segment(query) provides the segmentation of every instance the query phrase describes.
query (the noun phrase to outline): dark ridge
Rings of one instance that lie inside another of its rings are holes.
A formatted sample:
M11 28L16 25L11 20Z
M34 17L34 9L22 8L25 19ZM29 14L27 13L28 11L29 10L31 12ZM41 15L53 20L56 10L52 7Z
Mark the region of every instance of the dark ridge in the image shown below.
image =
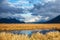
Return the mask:
M47 23L60 23L60 15L58 16L53 19L46 22Z
M9 18L11 19L4 18L1 18L0 21L0 23L25 23L22 21L16 20L15 18L13 19Z

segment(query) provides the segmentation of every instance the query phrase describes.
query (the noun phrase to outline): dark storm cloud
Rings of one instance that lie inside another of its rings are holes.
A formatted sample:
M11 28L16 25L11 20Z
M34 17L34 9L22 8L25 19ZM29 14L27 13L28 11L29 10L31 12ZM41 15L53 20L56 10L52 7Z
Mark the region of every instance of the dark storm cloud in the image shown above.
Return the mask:
M8 4L7 0L0 0L0 13L4 13L2 12L6 13L10 12L11 13L23 13L23 9L21 8L16 8L9 5L11 4Z
M4 1L6 0L0 0L0 4Z
M18 13L23 13L23 9L19 8L20 9L12 7L11 7L4 5L6 6L2 5L4 6L0 6L0 13L8 13L9 12L13 14Z
M2 12L6 13L10 12L11 13L15 13L13 14L18 13L23 13L23 9L20 8L20 9L12 7L6 6L7 5L3 6L5 5L1 6L0 7L0 13L4 13Z
M38 16L36 15L48 16L52 18L57 16L60 15L60 1L58 0L54 1L56 2L50 2L46 3L43 5L38 4L34 5L35 7L31 10L30 11L34 13L31 15L35 15Z
M23 9L22 8L18 8L10 6L12 4L9 4L7 0L0 0L0 18L17 18L18 20L18 18L22 18L20 14L19 17L17 16L19 15L15 16L16 15L14 14L19 14L23 13Z

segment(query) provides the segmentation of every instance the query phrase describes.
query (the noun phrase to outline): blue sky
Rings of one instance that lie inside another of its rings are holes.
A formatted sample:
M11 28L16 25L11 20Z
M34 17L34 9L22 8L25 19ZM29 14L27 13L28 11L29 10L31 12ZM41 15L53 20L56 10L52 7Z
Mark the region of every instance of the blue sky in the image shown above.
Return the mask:
M20 21L28 22L44 22L56 17L56 16L60 15L60 1L58 0L0 0L0 18L15 18ZM44 21L42 21L42 20L43 20Z

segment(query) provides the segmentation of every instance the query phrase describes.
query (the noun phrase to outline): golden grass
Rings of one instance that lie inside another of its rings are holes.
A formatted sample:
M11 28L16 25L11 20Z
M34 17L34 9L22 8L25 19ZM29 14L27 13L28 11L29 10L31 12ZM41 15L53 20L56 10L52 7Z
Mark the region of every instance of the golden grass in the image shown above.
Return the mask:
M60 24L0 24L0 30L33 30L36 29L34 30L39 29L60 29Z
M23 35L25 34L18 34L20 35L11 33L1 32L0 35L0 40L60 40L60 32L56 31L57 32L47 32L46 34L38 33L40 32L34 33L32 34L30 38L27 34Z

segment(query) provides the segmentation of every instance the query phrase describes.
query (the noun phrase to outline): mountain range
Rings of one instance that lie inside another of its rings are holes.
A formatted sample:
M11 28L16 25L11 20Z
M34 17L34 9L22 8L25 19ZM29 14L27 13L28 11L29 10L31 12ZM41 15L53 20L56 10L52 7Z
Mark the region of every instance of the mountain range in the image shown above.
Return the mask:
M47 23L60 23L60 15L46 22Z
M24 21L20 21L14 18L13 19L9 18L11 19L5 18L0 18L0 23L26 23ZM44 22L31 22L34 24L45 23L60 23L60 15L48 21ZM28 24L28 23L27 22L27 24Z
M16 18L12 19L2 18L0 19L0 23L25 23L25 22L14 19Z

